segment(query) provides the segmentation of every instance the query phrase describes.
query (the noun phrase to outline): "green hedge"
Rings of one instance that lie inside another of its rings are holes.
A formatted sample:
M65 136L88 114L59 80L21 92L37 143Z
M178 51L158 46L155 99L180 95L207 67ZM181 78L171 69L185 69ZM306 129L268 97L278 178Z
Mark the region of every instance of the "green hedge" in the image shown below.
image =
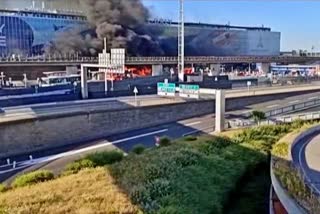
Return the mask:
M95 166L94 162L90 161L92 160L85 159L81 159L81 160L76 161L72 163L67 164L63 173L63 175L66 175L78 173L81 170L87 168L94 168Z
M48 181L54 179L54 175L51 171L45 170L39 170L30 173L24 174L20 176L16 177L12 184L13 187L21 187L38 183Z
M145 150L146 149L144 145L140 144L138 144L134 146L132 150L133 153L138 154L138 155L143 153Z
M87 155L85 158L86 159L92 161L95 167L98 166L103 166L115 163L120 161L123 159L124 155L122 152L113 150L111 151L107 151L99 152Z

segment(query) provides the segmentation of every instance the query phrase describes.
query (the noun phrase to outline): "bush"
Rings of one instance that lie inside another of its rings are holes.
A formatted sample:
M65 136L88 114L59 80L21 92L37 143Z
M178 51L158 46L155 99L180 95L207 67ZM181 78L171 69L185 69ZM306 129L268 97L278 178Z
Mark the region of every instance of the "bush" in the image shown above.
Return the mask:
M161 147L165 147L171 145L171 142L169 138L167 137L162 137L159 142L159 144Z
M94 168L95 166L95 164L90 160L86 159L82 159L80 160L79 160L69 164L66 166L63 174L65 175L74 174L78 173L80 170L87 168Z
M113 164L113 163L121 161L123 159L124 155L122 152L116 151L102 151L104 152L99 152L92 154L87 155L85 159L89 160L93 162L94 166L104 166L109 164Z
M278 143L274 146L272 150L272 154L276 156L276 157L280 157L284 158L288 157L289 151L289 144L285 142L281 142L279 143Z
M253 119L255 122L255 123L259 123L263 120L267 118L266 117L265 113L261 111L255 111L257 110L253 111L252 112L249 117Z
M188 136L184 137L184 140L187 141L196 141L197 139L197 137L195 136Z
M5 192L7 189L5 185L1 184L0 185L0 193Z
M47 181L54 179L54 175L53 172L46 170L40 170L25 174L24 174L20 176L16 177L12 184L13 187L21 187Z
M136 145L135 145L132 150L133 153L138 154L138 155L143 153L145 150L146 149L144 145L140 144Z

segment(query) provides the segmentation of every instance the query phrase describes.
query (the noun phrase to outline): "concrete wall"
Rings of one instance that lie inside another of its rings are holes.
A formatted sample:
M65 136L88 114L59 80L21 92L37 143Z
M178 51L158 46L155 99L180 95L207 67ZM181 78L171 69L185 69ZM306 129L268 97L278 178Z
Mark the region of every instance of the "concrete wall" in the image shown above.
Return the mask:
M56 117L44 117L36 119L0 124L0 158L6 157L19 154L30 153L34 151L64 146L69 144L82 142L95 139L112 134L140 128L149 127L155 125L174 121L199 115L207 114L213 112L214 102L212 101L194 102L161 106L135 108L131 108L123 110L116 110L112 111L77 114L66 116L61 115Z
M86 112L74 114L47 116L43 116L37 119L31 119L5 123L0 124L0 158L9 157L15 155L29 153L36 151L59 147L67 145L96 139L113 134L157 125L197 116L208 114L214 112L214 100L203 100L201 101L192 101L185 103L181 103L166 105L134 108L130 106L128 109L93 112ZM293 93L277 94L261 96L247 97L228 99L226 103L227 110L243 109L247 105L275 99L279 99L293 95L297 95L298 91Z

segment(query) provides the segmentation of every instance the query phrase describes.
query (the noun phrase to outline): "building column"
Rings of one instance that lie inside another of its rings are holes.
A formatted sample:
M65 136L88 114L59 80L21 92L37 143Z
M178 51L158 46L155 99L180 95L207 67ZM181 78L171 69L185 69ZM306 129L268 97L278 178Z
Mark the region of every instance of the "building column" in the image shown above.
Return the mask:
M81 66L81 91L82 99L88 99L88 88L87 77L88 79L87 74L87 67L86 67L82 65Z
M159 65L152 65L152 76L158 76L163 75L163 65L161 64L157 64Z
M262 72L264 74L268 74L270 71L270 63L257 63L257 67L259 70L259 72Z
M216 100L215 109L215 132L218 133L222 132L225 128L225 91L223 90L216 90L216 95L215 102Z
M212 73L213 74L211 75L218 76L221 70L221 64L210 64L209 66Z

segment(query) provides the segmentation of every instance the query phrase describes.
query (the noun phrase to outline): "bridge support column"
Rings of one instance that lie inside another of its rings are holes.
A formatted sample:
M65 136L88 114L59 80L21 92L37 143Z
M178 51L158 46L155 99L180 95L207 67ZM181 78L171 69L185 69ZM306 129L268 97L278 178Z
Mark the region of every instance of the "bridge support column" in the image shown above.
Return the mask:
M216 104L215 105L215 132L218 133L222 132L225 128L225 91L223 90L216 90L216 96L215 100Z
M257 63L257 67L259 70L259 72L262 72L264 74L268 74L270 71L270 63Z
M88 99L88 84L87 82L88 74L87 70L88 68L82 65L81 66L81 91L82 99Z
M221 64L210 64L210 67L209 65L212 74L215 76L218 76L220 72L221 68Z
M152 65L152 76L159 76L163 74L163 65L161 64L157 64L159 65Z

